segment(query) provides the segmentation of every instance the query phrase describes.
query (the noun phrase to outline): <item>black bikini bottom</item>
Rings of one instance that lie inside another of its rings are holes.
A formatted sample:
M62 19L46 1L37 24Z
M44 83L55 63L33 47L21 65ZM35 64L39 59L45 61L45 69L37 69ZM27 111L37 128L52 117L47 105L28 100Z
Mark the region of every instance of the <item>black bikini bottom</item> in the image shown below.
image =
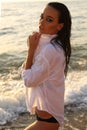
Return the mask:
M37 112L36 114L36 118L38 121L42 121L52 123L58 123L58 121L52 116L51 118L45 119L42 118L38 116Z

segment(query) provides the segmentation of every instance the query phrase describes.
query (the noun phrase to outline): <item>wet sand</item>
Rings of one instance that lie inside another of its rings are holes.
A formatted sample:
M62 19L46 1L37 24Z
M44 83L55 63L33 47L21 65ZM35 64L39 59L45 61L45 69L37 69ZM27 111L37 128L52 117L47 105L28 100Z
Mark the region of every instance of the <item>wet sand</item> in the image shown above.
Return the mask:
M84 111L80 110L78 111L73 112L71 111L67 111L65 112L64 125L63 130L87 130L87 110L82 110ZM26 127L33 122L34 122L35 118L35 116L30 116L29 113L23 113L19 115L17 119L12 122L9 122L5 125L0 126L0 130L24 130L25 126Z
M87 130L87 110L81 111L83 110L79 111L81 110L73 112L72 111L68 113L65 114L65 119L64 126L63 130Z

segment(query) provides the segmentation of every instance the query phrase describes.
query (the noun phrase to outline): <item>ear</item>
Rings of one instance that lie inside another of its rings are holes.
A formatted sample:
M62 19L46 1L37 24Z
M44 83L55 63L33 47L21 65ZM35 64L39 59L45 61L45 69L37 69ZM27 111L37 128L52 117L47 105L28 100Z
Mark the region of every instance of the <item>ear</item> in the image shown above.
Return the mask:
M59 31L63 28L64 24L65 23L59 23L57 27L58 32Z

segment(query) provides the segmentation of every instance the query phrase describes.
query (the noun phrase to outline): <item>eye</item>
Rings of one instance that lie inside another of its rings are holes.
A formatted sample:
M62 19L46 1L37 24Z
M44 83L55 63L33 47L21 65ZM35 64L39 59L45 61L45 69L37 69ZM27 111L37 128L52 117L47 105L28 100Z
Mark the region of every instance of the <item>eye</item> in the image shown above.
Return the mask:
M48 22L52 22L54 21L50 18L46 18L46 21Z

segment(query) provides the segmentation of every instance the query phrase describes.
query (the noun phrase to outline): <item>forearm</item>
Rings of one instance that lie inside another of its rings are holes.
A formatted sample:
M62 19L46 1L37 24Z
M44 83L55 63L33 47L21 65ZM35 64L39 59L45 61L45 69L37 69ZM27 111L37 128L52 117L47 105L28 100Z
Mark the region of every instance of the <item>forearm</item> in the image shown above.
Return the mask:
M34 53L36 49L39 42L39 37L40 39L41 34L37 33L33 33L33 34L29 36L27 42L28 48L28 52L25 63L24 68L24 69L28 69L31 68L31 67L33 63L33 61Z
M33 63L34 51L29 49L28 52L25 63L24 68L26 69L30 69Z

